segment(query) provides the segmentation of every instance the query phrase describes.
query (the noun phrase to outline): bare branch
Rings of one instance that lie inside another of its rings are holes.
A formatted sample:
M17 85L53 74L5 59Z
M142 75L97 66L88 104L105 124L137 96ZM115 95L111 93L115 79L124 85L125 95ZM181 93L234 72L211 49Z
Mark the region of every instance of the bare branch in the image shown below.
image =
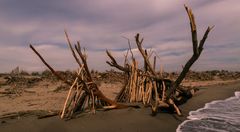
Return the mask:
M144 60L149 68L150 72L154 75L157 75L152 66L149 60L147 55L144 51L142 47L143 37L140 41L139 36L141 35L137 34L135 37L137 46L144 59Z
M191 9L190 9L185 5L184 5L188 15L190 23L191 28L192 38L193 49L194 55L196 55L197 56L199 51L198 50L198 43L197 34L197 30L194 16Z
M69 47L72 53L72 54L79 66L80 68L82 65L80 61L77 57L75 52L73 48L68 35L66 30L64 31L65 33L65 35L68 42Z
M128 63L128 55L129 51L128 49L126 55L124 55L124 66L126 67Z
M201 41L200 42L200 43L198 48L200 54L201 53L203 49L203 46L207 38L209 33L214 27L215 26L211 27L208 27L207 30L206 30L204 35Z
M193 54L191 58L188 61L183 68L182 72L180 74L174 83L172 88L168 89L166 93L167 98L169 98L172 94L179 86L185 77L186 75L189 71L191 67L199 57L203 49L203 46L206 40L209 33L213 27L212 28L208 27L201 41L200 40L200 44L198 44L197 39L197 30L193 14L192 13L191 9L189 9L185 4L185 8L189 17L190 24L191 28L192 36L193 52Z
M31 44L29 45L30 47L41 60L48 68L54 75L65 83L69 85L72 85L71 82L68 81L54 70L43 58L36 50Z
M75 45L75 48L83 63L85 71L86 71L87 75L89 80L88 81L92 82L92 78L90 73L86 59L86 55L83 54L81 50L80 42L78 41L77 40L77 45Z
M108 64L113 67L115 67L120 70L126 72L130 72L130 69L126 67L124 67L118 64L116 60L115 59L107 49L106 52L107 54L111 60L111 62L107 61L105 62Z
M133 61L134 59L134 55L132 51L130 40L129 38L123 36L123 38L127 39L129 48L131 55Z
M154 56L153 64L153 68L155 71L156 67L156 56Z

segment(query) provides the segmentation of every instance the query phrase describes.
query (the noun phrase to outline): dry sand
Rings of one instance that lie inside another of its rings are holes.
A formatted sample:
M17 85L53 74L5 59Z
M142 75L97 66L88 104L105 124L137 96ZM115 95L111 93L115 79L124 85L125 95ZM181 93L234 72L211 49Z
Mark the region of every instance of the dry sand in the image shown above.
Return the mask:
M13 94L8 95L4 94L0 94L0 116L5 114L10 113L21 111L38 110L42 110L51 111L58 110L62 109L68 91L66 90L61 90L57 92L56 91L57 88L63 84L60 82L56 82L42 81L33 87L24 89L24 92L21 93L21 95ZM116 95L120 90L122 86L122 84L118 82L113 84L107 83L102 83L100 87L101 91L106 94L108 98L113 99L114 99ZM4 89L7 89L11 86L5 86L1 88L0 87L0 92L7 91Z
M181 122L185 120L190 110L195 110L204 106L205 103L215 100L224 99L228 97L233 96L235 91L240 91L240 81L231 82L231 81L227 83L225 82L218 82L217 84L208 82L205 86L201 83L202 86L197 94L185 104L180 107L183 113L184 117L179 117L173 114L164 113L160 113L153 117L151 115L151 109L142 107L141 109L135 109L131 108L118 110L104 111L97 111L97 115L89 114L81 114L78 118L67 121L61 120L58 116L44 119L38 119L34 116L20 117L16 119L0 119L0 131L2 132L17 131L22 132L29 131L33 132L52 131L101 131L127 131L131 132L152 131L175 131L177 127ZM35 87L28 89L36 92L34 93L26 93L22 96L14 98L9 101L8 97L0 97L1 102L0 105L0 116L4 113L17 111L21 110L44 109L42 110L53 109L61 109L63 103L66 95L66 91L62 91L57 93L53 92L54 87L48 86L47 91L44 87L40 87L45 90L42 91ZM102 84L101 88L104 93L110 97L113 98L119 90L122 84ZM194 83L187 83L184 85L194 85ZM23 98L29 98L27 100Z

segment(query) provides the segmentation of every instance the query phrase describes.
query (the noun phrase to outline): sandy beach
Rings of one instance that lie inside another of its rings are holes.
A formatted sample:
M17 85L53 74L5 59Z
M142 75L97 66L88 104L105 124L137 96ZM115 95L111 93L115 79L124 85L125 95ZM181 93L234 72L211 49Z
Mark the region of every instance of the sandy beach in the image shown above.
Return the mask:
M200 87L200 91L191 99L185 104L180 107L182 111L183 115L182 117L172 114L166 113L158 113L155 117L151 116L151 108L144 108L142 105L140 109L131 108L105 111L98 111L95 115L87 113L78 115L78 117L67 121L61 120L59 116L52 117L43 119L38 119L34 116L28 116L20 117L13 119L0 119L0 131L2 132L17 131L21 132L30 131L34 132L51 131L56 131L60 132L69 131L119 131L140 132L149 131L153 132L164 131L176 131L177 126L187 118L189 111L195 110L199 108L204 107L205 103L210 102L214 100L218 100L225 99L229 97L233 96L235 91L240 91L240 81L234 81L236 82L224 83L225 84L219 83L214 85L202 86Z

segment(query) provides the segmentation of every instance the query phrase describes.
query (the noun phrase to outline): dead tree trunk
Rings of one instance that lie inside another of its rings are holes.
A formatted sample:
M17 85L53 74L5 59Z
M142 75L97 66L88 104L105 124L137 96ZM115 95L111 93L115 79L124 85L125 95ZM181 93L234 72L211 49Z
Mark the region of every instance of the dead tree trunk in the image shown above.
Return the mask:
M213 27L208 27L204 34L203 38L201 39L200 43L198 43L197 34L197 29L194 16L191 9L189 9L185 4L185 8L187 12L189 18L191 30L192 36L193 54L192 56L185 65L182 71L179 76L174 83L173 87L172 88L167 90L167 98L169 98L172 94L179 86L185 77L186 75L189 71L191 67L200 56L202 52L203 48L204 45L209 33Z

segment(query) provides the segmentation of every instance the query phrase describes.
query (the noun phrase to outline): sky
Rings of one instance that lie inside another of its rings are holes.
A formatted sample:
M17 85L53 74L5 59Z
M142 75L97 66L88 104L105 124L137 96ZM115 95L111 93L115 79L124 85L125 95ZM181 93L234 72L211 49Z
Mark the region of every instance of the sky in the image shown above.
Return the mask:
M79 68L74 60L68 47L64 32L66 28L72 42L80 41L82 46L86 48L89 67L96 70L101 71L112 69L105 61L109 60L105 52L106 49L110 50L120 64L123 64L124 56L129 46L125 37L130 39L132 48L136 58L140 61L143 61L136 48L134 37L138 32L144 38L143 47L154 52L157 57L157 69L162 65L165 71L181 71L183 66L192 55L192 50L191 35L188 17L183 4L185 4L192 8L196 21L198 33L198 39L200 40L208 26L215 26L213 30L210 32L205 44L204 49L200 57L191 69L200 71L205 70L223 69L228 70L240 70L240 5L240 0L156 0L0 0L0 72L9 72L13 69L18 66L23 70L30 71L40 71L46 69L38 57L33 53L29 47L30 42L40 52L47 62L57 70L73 70Z

